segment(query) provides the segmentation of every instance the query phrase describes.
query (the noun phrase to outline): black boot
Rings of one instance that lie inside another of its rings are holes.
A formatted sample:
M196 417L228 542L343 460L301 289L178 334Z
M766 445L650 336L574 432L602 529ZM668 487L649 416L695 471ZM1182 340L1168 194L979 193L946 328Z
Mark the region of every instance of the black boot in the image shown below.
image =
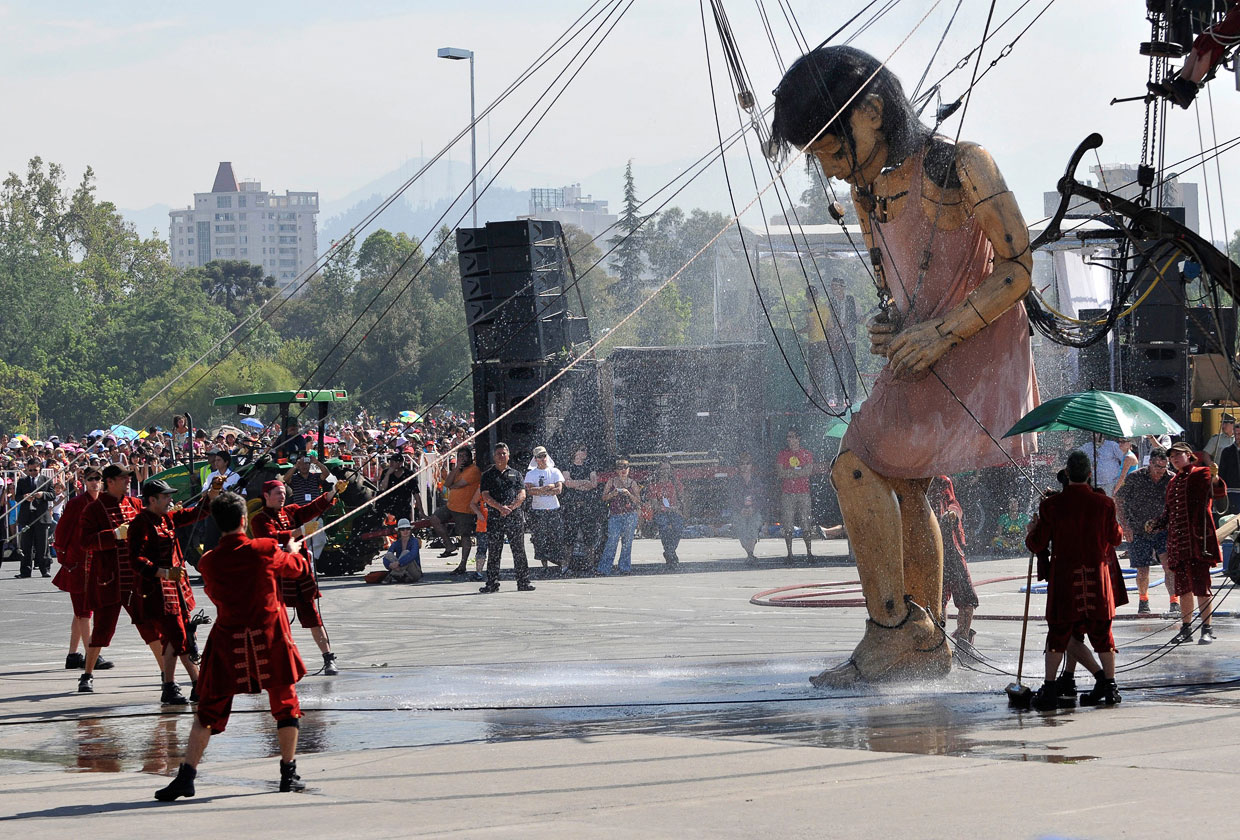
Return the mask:
M1093 689L1089 692L1083 693L1080 698L1081 706L1116 705L1122 701L1114 679L1103 677L1098 679Z
M279 788L280 792L301 792L305 790L305 784L301 782L300 777L297 773L296 760L285 762L281 759L280 766L280 781Z
M1056 683L1050 682L1045 682L1038 690L1034 692L1031 704L1035 710L1044 711L1051 711L1058 708L1058 689Z
M168 802L173 801L180 797L193 797L195 793L194 781L196 777L196 769L187 764L181 763L177 775L169 785L155 792L154 796L157 800Z
M197 684L197 680L191 680L191 691L189 696L189 700L192 704L198 702L199 698Z
M1068 672L1064 672L1059 675L1055 682L1058 693L1059 708L1073 708L1076 706L1078 693L1074 674Z
M179 686L176 682L164 682L162 688L160 704L165 705L180 706L187 705L189 701L185 698Z
M336 676L339 672L336 662L336 655L331 652L323 653L324 668L323 666L323 673L328 676Z
M81 653L71 653L66 656L65 669L83 670L85 666L85 656Z

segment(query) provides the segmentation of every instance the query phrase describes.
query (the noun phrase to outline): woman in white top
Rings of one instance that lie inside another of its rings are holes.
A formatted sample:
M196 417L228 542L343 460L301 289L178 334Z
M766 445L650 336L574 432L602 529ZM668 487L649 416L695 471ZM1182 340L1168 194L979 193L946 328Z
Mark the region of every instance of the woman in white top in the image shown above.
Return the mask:
M530 499L530 515L531 534L536 559L540 560L545 569L549 563L561 567L562 571L567 568L564 558L565 550L564 527L558 497L563 490L564 478L560 470L556 468L546 448L538 445L533 452L533 459L524 478L524 483L527 495Z

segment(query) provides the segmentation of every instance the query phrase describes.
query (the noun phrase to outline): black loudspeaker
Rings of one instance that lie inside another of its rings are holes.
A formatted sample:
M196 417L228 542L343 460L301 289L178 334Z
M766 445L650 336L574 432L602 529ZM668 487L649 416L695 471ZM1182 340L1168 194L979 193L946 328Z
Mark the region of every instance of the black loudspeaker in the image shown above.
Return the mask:
M560 271L563 251L557 242L545 245L533 245L495 248L459 253L458 257L462 276L539 271Z
M1077 350L1078 373L1076 391L1082 391L1094 388L1101 390L1111 390L1110 344L1104 338L1094 344ZM1095 321L1105 317L1107 309L1081 309L1076 317L1088 321Z
M563 273L559 270L535 273L523 272L475 275L462 277L462 292L464 300L491 299L501 300L518 294L536 294L559 293L563 286Z
M1221 307L1216 310L1210 307L1192 307L1187 310L1187 340L1192 354L1220 354L1230 358L1234 355L1236 339L1236 322L1235 311L1229 307ZM1222 330L1222 340L1219 336L1220 326Z
M568 450L581 442L600 454L603 450L605 425L600 396L597 363L585 360L557 377L563 367L547 362L519 363L486 362L475 365L473 371L475 423L479 429L498 417L497 423L481 435L477 444L480 461L489 464L495 443L502 441L510 447L514 469L524 471L535 445L547 446L554 459L564 463L571 454Z
M1189 425L1188 397L1189 381L1189 356L1187 344L1132 344L1124 348L1126 391L1150 401L1187 429Z
M565 267L568 262L563 249L560 223L551 220L528 220L488 223L485 228L461 228L457 232L462 291L470 337L471 353L474 361L525 362L543 360L575 344L590 340L586 319L569 317L565 296Z
M1186 310L1183 305L1154 305L1145 302L1133 312L1133 344L1140 344L1167 342L1180 344L1187 342L1187 327Z
M467 252L483 250L491 248L522 247L534 244L555 244L563 234L559 221L547 220L523 219L514 221L491 222L483 228L459 228L456 235L458 252Z
M501 298L488 298L465 301L467 323L472 326L502 322L509 323L516 327L520 327L530 323L536 318L550 318L564 315L564 297L557 293L536 295L530 294L515 295L507 300Z
M724 344L701 347L616 348L607 359L611 377L617 448L621 453L718 452L731 459L741 451L758 452L761 443L765 405L764 344Z

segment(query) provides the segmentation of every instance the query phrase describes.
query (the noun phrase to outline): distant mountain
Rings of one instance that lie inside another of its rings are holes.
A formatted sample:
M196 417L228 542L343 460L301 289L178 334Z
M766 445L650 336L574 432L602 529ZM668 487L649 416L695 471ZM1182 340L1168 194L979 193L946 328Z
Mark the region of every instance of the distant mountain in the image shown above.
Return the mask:
M455 197L469 182L468 162L440 160L429 167L405 193L361 236L380 227L422 238L437 227L436 221L443 215L442 223L452 227L471 224L468 190L460 200ZM479 198L478 223L515 218L528 212L529 188L556 188L580 182L584 194L609 202L611 211L618 212L623 191L624 163L583 176L575 173L550 174L516 168L507 169ZM322 203L320 218L320 247L342 238L350 228L423 167L423 159L414 159L337 200ZM668 207L695 208L731 213L726 184L718 163L669 201ZM655 191L685 172L692 162L685 161L646 166L634 161L634 175L640 199L652 198L647 210L657 209L684 181L679 179L671 188L651 198ZM491 177L486 171L479 176L479 187L483 189ZM752 189L742 204L752 198Z
M167 241L169 230L169 213L172 209L171 205L158 204L138 210L126 209L118 209L125 220L133 224L138 234L147 239L154 233L162 240Z

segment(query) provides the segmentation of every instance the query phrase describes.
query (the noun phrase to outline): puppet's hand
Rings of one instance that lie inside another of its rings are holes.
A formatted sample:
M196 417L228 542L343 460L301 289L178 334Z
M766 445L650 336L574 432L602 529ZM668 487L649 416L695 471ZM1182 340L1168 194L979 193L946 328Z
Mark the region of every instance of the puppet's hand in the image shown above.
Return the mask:
M896 334L896 326L883 315L879 315L869 321L868 328L871 345L870 351L873 355L888 356L890 345Z
M946 337L939 334L938 321L927 321L908 328L902 331L891 340L887 354L895 376L899 379L914 380L925 376L933 364L953 347L957 340L951 334Z

